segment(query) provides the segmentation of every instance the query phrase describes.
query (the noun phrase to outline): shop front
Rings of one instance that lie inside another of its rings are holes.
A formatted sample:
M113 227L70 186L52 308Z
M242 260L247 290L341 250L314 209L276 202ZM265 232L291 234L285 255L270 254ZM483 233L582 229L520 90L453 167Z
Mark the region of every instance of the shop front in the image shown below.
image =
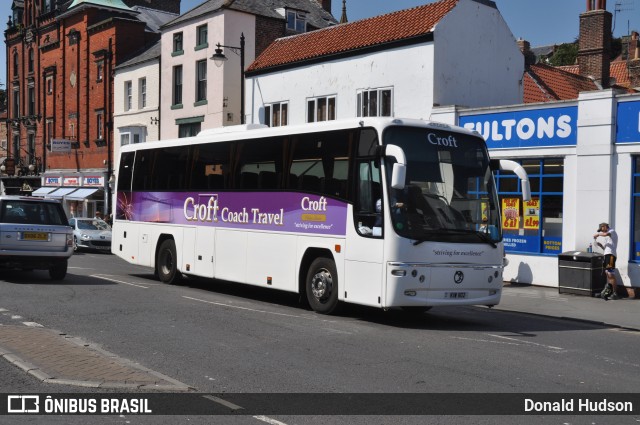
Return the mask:
M44 185L38 191L34 192L34 196L41 196L60 200L66 212L69 217L93 217L96 211L103 211L105 198L104 191L105 179L103 175L83 173L78 174L48 175L44 176Z
M558 287L558 254L567 251L586 251L600 222L610 222L618 234L618 265L619 277L627 287L640 287L640 95L621 94L611 90L582 92L577 101L569 101L487 108L440 107L433 111L432 120L456 124L481 134L486 139L491 158L516 160L525 168L530 178L532 201L523 202L519 180L513 173L501 171L495 176L501 205L505 250L510 263L504 272L506 281Z

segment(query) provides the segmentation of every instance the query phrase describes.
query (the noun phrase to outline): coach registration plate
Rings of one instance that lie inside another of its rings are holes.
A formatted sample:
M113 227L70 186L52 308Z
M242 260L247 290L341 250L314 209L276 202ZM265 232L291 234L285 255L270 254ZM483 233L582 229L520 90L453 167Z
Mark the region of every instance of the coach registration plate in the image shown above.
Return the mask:
M44 232L23 232L22 237L23 240L36 241L48 241L49 235L48 233Z
M467 296L467 292L445 292L445 298L454 299L465 299Z

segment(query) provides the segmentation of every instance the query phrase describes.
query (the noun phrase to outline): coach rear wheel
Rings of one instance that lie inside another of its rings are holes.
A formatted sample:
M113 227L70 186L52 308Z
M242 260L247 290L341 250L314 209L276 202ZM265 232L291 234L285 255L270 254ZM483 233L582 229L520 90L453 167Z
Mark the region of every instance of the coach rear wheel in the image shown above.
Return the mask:
M166 239L160 246L157 257L156 266L156 272L160 280L165 283L174 284L178 282L180 275L177 270L177 255L175 243L173 239Z
M330 314L335 311L338 304L338 283L337 272L335 264L332 260L321 256L313 261L307 273L306 286L306 291L307 299L312 309L317 312L323 314Z

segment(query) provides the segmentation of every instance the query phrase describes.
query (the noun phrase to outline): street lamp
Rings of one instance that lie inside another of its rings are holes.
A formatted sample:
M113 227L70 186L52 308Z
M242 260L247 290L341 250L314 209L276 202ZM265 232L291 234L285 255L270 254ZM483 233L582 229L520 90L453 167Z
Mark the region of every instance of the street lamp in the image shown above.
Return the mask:
M242 32L240 39L240 47L222 45L218 43L214 53L210 59L213 60L217 67L220 67L227 59L223 52L222 48L227 48L232 50L232 51L240 56L241 78L241 100L240 104L241 124L245 124L245 80L245 63L244 59L245 47L245 37Z

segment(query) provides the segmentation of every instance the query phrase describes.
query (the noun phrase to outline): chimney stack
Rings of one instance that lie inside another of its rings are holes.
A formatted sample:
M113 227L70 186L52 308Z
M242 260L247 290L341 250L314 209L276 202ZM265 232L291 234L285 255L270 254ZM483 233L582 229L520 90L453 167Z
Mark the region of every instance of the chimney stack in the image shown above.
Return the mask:
M587 11L580 15L580 26L579 35L578 58L579 71L580 75L592 78L604 88L610 87L610 61L612 18L612 14L606 11L606 0L587 0Z
M530 49L530 43L526 40L520 38L517 40L517 44L524 57L525 62L525 66L535 64L536 60L536 58L532 51Z

